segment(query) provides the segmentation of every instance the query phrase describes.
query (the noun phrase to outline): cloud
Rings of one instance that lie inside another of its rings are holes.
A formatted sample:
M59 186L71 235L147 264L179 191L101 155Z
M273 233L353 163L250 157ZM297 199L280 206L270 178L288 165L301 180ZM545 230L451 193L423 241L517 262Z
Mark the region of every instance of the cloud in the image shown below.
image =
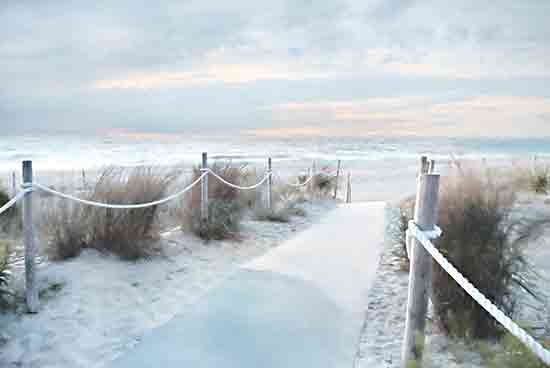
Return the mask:
M67 126L93 129L98 125L127 128L133 125L144 127L154 121L159 129L176 129L202 123L245 126L270 123L261 118L266 111L262 107L291 102L360 99L398 95L432 96L458 88L464 96L515 94L547 95L550 76L550 25L545 16L550 10L549 2L504 0L494 4L481 4L477 1L347 0L276 0L268 2L237 0L231 2L167 0L153 6L149 2L128 0L83 2L45 0L38 2L5 0L0 5L0 122L19 127L61 128ZM212 111L213 100L219 111ZM181 106L182 99L191 103ZM355 120L356 112L348 118Z
M339 101L327 101L303 103L297 102L283 104L270 107L274 117L281 123L281 128L258 129L253 133L263 136L279 136L301 134L346 136L392 135L455 136L550 136L550 98L511 96L482 96L444 100L426 96L410 96L390 98L374 98L363 100ZM294 121L311 122L305 127L292 127ZM310 123L322 119L328 123L321 126Z

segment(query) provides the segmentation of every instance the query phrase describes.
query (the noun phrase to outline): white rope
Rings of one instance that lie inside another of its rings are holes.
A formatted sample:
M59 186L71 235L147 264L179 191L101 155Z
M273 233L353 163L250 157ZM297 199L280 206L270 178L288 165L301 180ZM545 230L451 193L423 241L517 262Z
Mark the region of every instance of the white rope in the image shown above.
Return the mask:
M208 173L212 175L220 181L225 184L233 188L240 190L250 190L258 188L266 182L272 174L271 172L268 172L261 181L256 184L249 186L239 186L235 184L231 183L227 181L219 175L210 169L206 168L208 169L202 169L200 170L204 173Z
M182 190L172 195L163 199L152 202L139 204L129 204L125 205L121 204L110 204L86 200L56 191L47 187L37 183L33 183L32 186L43 191L59 197L77 202L83 204L98 207L104 208L119 209L138 209L150 207L163 204L173 200L181 196L190 190L200 182L208 173L203 173L199 178Z
M421 243L426 250L445 271L483 308L504 327L524 344L546 364L550 366L550 351L545 348L507 316L496 306L488 299L471 283L435 248L430 239L435 237L437 230L428 232L421 231L414 222L409 222L409 227L407 231Z
M294 184L295 183L290 183L287 185L298 188L301 187L302 187L308 184L314 177L312 174L307 180L302 183L298 183Z
M16 195L0 208L0 214L4 213L6 211L16 204L20 199L24 197L25 194L30 192L33 190L28 188L27 188L16 194Z

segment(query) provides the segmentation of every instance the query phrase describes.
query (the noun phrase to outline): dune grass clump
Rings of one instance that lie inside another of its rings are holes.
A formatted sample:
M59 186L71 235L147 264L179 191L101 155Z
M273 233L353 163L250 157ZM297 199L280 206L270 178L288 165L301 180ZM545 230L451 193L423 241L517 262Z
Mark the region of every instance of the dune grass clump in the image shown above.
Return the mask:
M548 192L550 181L550 171L548 167L542 167L538 166L532 171L529 176L529 188L536 193L541 194L548 194Z
M435 243L438 248L449 261L489 299L508 315L512 315L517 301L513 290L518 287L532 294L525 276L528 271L527 263L523 253L521 243L528 235L527 228L511 221L510 213L515 197L506 187L498 186L492 178L479 172L462 172L450 176L442 186L438 219L444 235ZM480 339L498 336L501 331L497 322L486 312L459 286L438 265L434 265L433 284L433 301L435 313L442 328L451 336Z
M336 178L324 172L321 172L314 175L312 182L311 188L314 194L318 195L320 197L325 198L329 197L333 194L336 183Z
M238 239L240 226L246 206L255 207L255 199L249 196L244 198L239 190L226 185L211 175L208 178L209 217L207 221L202 221L200 212L201 204L201 185L195 186L187 198L181 213L181 221L183 229L191 232L203 239L210 240ZM225 180L238 186L247 185L248 180L253 176L247 167L237 166L230 162L221 163L217 162L209 168ZM198 179L201 175L200 169L195 167L192 180Z
M109 209L97 207L76 205L67 205L58 200L46 217L45 226L45 231L48 236L48 253L54 259L61 260L77 256L83 248L94 248L101 251L115 254L126 260L134 260L151 256L155 250L155 242L159 236L159 229L157 225L158 205L140 209ZM153 202L166 196L168 189L177 177L173 172L153 167L137 167L132 169L121 168L109 168L103 171L87 197L90 201L115 204L135 204Z

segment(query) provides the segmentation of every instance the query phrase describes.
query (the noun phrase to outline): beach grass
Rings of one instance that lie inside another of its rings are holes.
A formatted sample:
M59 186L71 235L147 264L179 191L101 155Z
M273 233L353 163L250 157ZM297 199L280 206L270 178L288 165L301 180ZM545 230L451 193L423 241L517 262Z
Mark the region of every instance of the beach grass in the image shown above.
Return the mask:
M55 200L55 204L50 207L45 217L44 228L48 242L47 250L51 258L60 260L77 256L83 248L94 248L101 251L115 254L124 259L133 260L150 256L154 253L155 242L159 237L160 229L157 225L158 206L139 209L108 209L90 206L83 207L78 204L68 204L63 200ZM167 190L178 176L173 171L151 166L128 168L111 167L103 170L86 199L97 202L123 204L147 203L161 199L167 195Z
M484 171L470 170L460 170L446 177L442 186L438 218L439 224L444 231L442 236L435 244L443 254L472 283L507 315L513 315L518 301L514 289L520 287L524 292L534 293L526 280L528 269L521 242L529 236L530 227L511 220L510 214L515 198L515 192L510 190L510 186L502 185ZM433 278L433 303L438 322L444 330L451 336L476 339L500 336L501 330L497 322L454 282L444 270L435 264Z

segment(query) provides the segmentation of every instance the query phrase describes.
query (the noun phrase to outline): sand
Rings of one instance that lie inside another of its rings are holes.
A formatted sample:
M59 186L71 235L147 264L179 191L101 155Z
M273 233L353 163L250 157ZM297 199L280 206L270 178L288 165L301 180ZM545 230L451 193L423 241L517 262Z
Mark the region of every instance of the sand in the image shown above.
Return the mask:
M317 221L325 213L334 207L334 202L317 202L305 205L309 217L295 217L290 224L265 223L254 221L246 221L243 228L244 240L240 242L211 242L206 244L194 237L175 231L164 234L161 243L165 256L134 263L127 262L89 250L71 261L52 264L43 264L39 273L41 288L46 289L58 285L61 290L48 292L42 303L40 312L35 315L12 313L0 316L0 325L4 326L0 334L0 367L39 367L43 368L64 367L101 367L138 341L145 332L167 322L177 314L182 313L210 290L236 271L240 265L264 253ZM15 269L16 284L21 285L21 274Z

